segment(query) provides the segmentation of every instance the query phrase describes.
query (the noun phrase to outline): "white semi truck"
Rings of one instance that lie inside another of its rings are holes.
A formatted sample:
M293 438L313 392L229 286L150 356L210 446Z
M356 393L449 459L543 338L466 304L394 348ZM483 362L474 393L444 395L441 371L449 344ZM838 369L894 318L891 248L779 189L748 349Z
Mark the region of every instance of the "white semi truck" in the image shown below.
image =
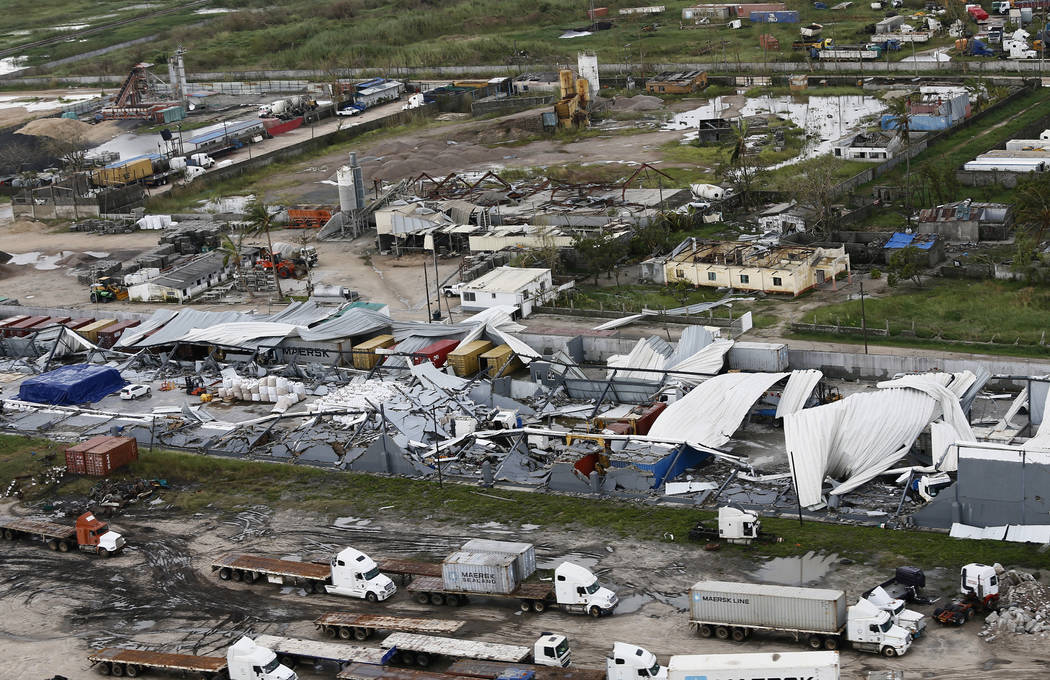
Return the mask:
M894 657L905 654L911 645L912 635L894 622L891 615L864 599L847 608L845 594L836 590L711 581L695 583L691 590L691 623L701 636L744 641L755 631L787 632L797 640L804 639L811 648L835 651L844 640L859 650Z
M889 613L897 625L908 631L914 638L918 638L925 630L927 626L927 617L920 613L906 608L906 604L903 600L891 597L883 587L877 586L863 598L880 609Z
M210 567L221 579L253 583L264 578L271 583L302 586L308 591L361 598L373 602L386 600L396 592L396 586L390 578L381 572L375 562L361 551L348 547L332 557L329 564L278 559L246 554L227 554L214 561Z
M150 671L166 671L171 673L192 674L207 679L227 677L231 680L297 680L297 674L281 662L273 650L246 637L243 637L227 649L226 657L200 656L111 647L102 649L88 655L88 659L101 675L136 677Z
M771 652L739 654L687 655L672 656L667 667L660 666L655 656L643 648L616 641L612 656L607 659L607 680L637 680L642 677L660 680L768 680L778 679L839 680L839 653L832 651L809 652Z

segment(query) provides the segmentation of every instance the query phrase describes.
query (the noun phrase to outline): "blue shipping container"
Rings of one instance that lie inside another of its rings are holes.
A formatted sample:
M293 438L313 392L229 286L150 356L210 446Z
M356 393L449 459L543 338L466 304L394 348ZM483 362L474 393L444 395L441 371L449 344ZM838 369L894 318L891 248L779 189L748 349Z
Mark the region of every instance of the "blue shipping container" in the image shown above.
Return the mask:
M800 23L799 13L796 11L775 11L773 12L751 12L749 15L749 21L756 23Z

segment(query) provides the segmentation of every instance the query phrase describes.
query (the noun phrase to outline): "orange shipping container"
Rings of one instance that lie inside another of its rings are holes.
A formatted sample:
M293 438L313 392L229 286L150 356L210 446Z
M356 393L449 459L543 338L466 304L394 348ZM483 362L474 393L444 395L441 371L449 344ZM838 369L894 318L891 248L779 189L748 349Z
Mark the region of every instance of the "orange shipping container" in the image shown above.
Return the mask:
M65 454L67 471L73 474L92 476L105 476L131 462L138 460L138 452L137 441L133 438L127 437L97 436L86 441L66 449Z

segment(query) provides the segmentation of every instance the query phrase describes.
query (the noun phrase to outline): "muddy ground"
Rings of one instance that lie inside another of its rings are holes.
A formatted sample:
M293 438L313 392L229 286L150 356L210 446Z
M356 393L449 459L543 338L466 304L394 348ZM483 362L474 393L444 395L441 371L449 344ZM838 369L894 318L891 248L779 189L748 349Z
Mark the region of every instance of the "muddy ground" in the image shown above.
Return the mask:
M53 553L37 543L3 543L0 578L0 670L11 680L41 680L58 673L72 680L95 677L84 655L104 645L137 645L195 654L219 654L238 634L273 634L323 640L310 622L324 612L336 610L447 618L466 621L462 637L527 645L544 630L568 635L577 667L602 667L614 640L629 641L649 648L665 662L670 654L803 649L788 638L757 636L745 644L701 639L690 633L685 610L689 585L702 578L796 582L801 572L803 582L843 589L852 597L886 576L881 570L842 562L829 555L770 563L661 541L660 527L653 527L654 541L621 540L598 532L553 530L531 525L459 524L432 517L389 516L379 509L375 517L327 518L259 507L232 517L209 514L186 516L162 504L141 507L112 521L115 528L126 535L130 548L122 555L102 562L87 555ZM565 558L592 568L623 600L615 615L598 620L554 612L522 615L513 604L478 600L465 607L436 609L413 602L403 590L385 603L370 605L360 600L318 595L267 584L248 585L220 581L209 570L211 558L229 549L306 560L323 559L342 546L353 545L377 557L441 558L465 540L476 536L535 542L540 567L552 567ZM905 658L893 660L847 650L842 653L843 678L860 680L869 669L904 669L908 678L1046 678L1046 639L1023 637L988 644L977 638L978 624L960 628L931 628ZM930 573L933 588L949 593L955 579L945 568ZM334 678L335 668L298 668L302 678ZM24 511L9 505L0 509L3 515Z

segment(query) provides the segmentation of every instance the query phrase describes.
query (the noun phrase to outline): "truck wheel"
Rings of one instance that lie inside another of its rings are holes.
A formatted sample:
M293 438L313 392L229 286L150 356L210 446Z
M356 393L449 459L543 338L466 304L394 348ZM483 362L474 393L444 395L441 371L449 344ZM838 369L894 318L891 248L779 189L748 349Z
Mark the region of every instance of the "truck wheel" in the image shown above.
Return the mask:
M339 631L336 627L332 626L324 626L323 631L328 638L334 639L339 637Z
M14 540L15 536L13 530L9 529L4 529L3 533L3 537L7 540Z
M415 656L412 652L402 651L401 654L401 664L408 666L414 665L415 661Z
M445 604L445 596L440 593L432 593L430 596L430 603L436 606L441 606Z
M973 619L976 615L976 611L975 609L971 607L971 608L967 610L966 615L967 620Z
M110 664L106 662L103 662L98 665L97 670L100 675L107 676L111 675L111 668Z
M139 674L139 667L133 664L129 664L126 668L126 673L127 677L137 677Z
M106 559L110 557L110 553L106 548L99 547L97 553L100 558Z
M378 595L374 592L369 591L364 598L369 602L374 603L378 602Z
M430 597L428 593L420 592L415 597L417 603L422 604L428 604L430 601Z
M728 628L724 626L718 626L715 630L715 634L718 639L723 640L727 640L730 636L730 632Z
M824 639L824 649L831 651L836 651L839 647L839 637L831 636Z
M537 600L532 602L532 607L535 612L540 613L544 612L546 608L546 602L539 600Z
M112 666L111 674L116 677L123 677L125 674L125 667L121 664L115 662Z
M65 553L69 551L70 547L67 541L63 540L60 540L57 545L58 551Z
M732 641L741 642L746 639L746 631L741 628L734 627L731 632Z
M52 539L52 540L48 541L48 547L53 551L57 551L58 549L57 541Z
M531 602L526 600L522 600L519 604L520 611L527 612L531 610Z
M818 650L823 648L823 641L820 636L813 635L808 638L807 642L810 648Z
M592 606L589 610L589 614L592 618L596 618L600 617L602 613L600 608L597 606Z
M894 658L898 655L894 648L887 646L882 649L882 655L887 658Z
M290 669L294 669L297 664L297 660L291 656L285 655L280 658L280 664L285 666Z
M365 628L356 627L353 632L354 638L359 641L363 641L369 638L369 629Z
M236 582L242 582L244 578L244 574L240 569L232 571L232 580Z
M348 640L353 636L353 632L350 628L346 627L340 627L338 631L339 638L344 640Z
M219 570L219 575L220 579L225 580L230 580L232 572L233 571L229 568L224 567Z
M431 660L428 654L424 653L419 653L416 657L416 665L424 668L429 666Z
M705 624L698 626L697 632L700 636L706 638L710 638L713 634L713 629L708 625Z

